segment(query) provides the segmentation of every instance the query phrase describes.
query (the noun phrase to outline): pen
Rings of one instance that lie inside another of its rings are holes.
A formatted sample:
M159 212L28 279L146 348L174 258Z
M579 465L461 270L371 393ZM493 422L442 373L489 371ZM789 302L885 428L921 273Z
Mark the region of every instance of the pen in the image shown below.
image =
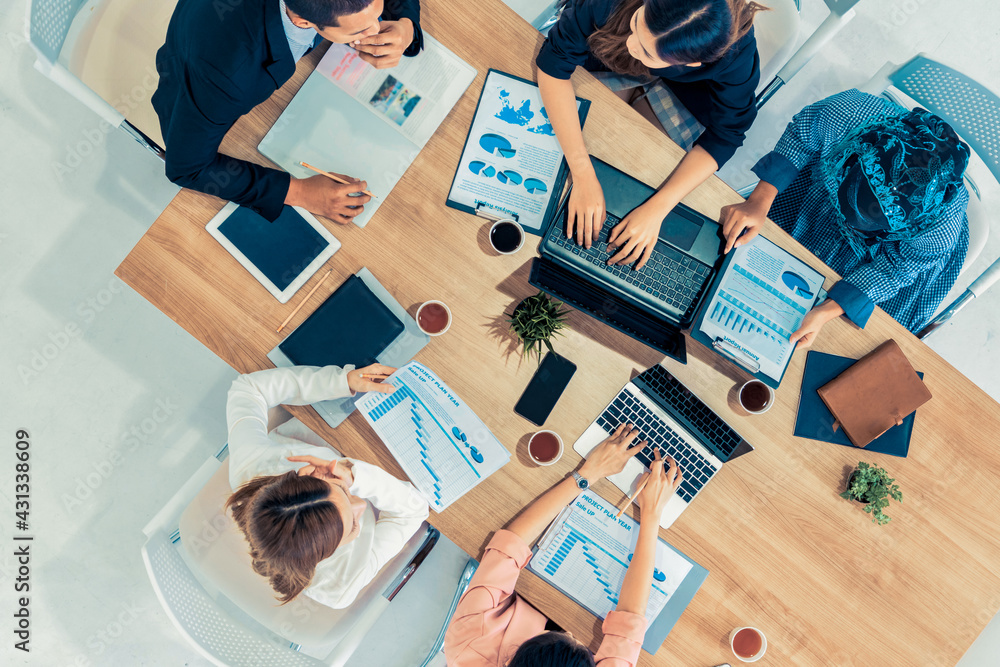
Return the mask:
M383 374L360 374L361 379L370 379L375 382L381 382L388 378L388 376Z
M643 480L634 493L628 500L628 501L621 506L618 513L615 518L620 518L627 507L633 503L635 499L644 488L649 478L648 474Z
M333 174L320 169L307 163L299 161L300 165L321 175L325 176L340 184L351 185L350 182ZM363 190L362 193L373 198L378 198L373 193L367 190Z

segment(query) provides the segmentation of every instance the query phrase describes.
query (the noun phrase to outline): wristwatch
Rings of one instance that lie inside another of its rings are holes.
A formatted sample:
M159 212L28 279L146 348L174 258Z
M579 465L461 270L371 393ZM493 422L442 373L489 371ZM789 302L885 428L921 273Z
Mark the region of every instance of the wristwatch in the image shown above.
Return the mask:
M576 471L573 471L572 474L574 479L577 486L581 491L585 491L589 489L590 482Z

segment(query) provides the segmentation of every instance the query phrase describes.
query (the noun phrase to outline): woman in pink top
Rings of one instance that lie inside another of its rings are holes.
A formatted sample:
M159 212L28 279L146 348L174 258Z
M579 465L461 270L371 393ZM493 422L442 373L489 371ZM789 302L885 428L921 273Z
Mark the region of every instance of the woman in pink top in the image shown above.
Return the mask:
M466 593L461 598L445 638L447 665L453 667L635 667L647 623L644 616L652 582L656 544L662 510L682 479L676 462L670 460L667 470L658 455L651 468L648 481L638 498L641 514L639 534L633 557L624 579L616 610L609 613L603 624L604 637L595 657L584 644L566 632L546 631L547 618L514 592L517 578L531 556L530 546L563 508L580 494L577 477L585 479L592 485L598 480L621 471L628 460L647 444L644 440L632 446L638 432L630 425L620 425L613 435L600 444L575 473L554 486L530 505L504 529L493 536Z

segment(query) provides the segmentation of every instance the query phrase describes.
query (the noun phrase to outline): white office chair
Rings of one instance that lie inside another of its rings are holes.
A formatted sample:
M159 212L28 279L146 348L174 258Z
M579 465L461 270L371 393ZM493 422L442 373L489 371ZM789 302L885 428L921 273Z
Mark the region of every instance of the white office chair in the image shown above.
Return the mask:
M150 101L159 81L155 66L155 52L164 44L167 26L177 0L30 0L28 38L36 53L35 68L82 102L113 127L122 129L147 149L163 158L163 142L158 119Z
M853 8L860 0L823 0L831 12L820 25L790 57L773 76L769 75L774 65L781 62L784 52L792 50L786 46L779 48L768 64L768 72L764 68L764 52L761 53L762 65L761 82L768 82L758 94L756 100L758 110L785 84L801 70L803 66L855 16ZM793 34L785 0L761 0L761 4L773 7L778 14L773 17L766 16L773 12L760 12L755 19L756 32L759 48L762 40L770 50L770 43L780 43L798 39L797 15ZM799 0L795 0L796 9L799 5Z
M901 66L888 62L860 90L876 95L883 94L906 107L921 106L947 121L980 159L970 164L970 171L981 165L1000 182L1000 96L986 87L955 70L931 59L925 54L920 54ZM967 174L965 179L970 192L968 212L970 241L962 272L966 271L981 254L989 235L990 219L972 175ZM1000 258L998 258L956 299L942 308L937 316L916 335L923 339L949 320L972 300L986 292L1000 277Z
M266 580L252 571L245 538L222 507L230 492L225 448L216 455L208 460L143 530L148 539L141 550L149 578L161 603L174 625L203 656L214 664L236 667L345 665L365 635L430 552L440 534L426 525L359 595L348 609L333 610L303 596L281 607ZM476 567L475 560L468 561L446 619L450 618ZM445 632L443 627L424 664L440 652Z

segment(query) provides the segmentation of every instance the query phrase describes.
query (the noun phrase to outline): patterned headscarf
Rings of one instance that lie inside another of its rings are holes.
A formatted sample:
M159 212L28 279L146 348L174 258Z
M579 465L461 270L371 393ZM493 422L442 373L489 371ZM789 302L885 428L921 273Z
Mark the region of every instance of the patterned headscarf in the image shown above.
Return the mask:
M879 241L907 241L934 227L941 218L943 210L959 190L970 155L969 148L944 120L918 107L912 111L876 118L845 136L822 162L823 178L842 233L858 257L874 256Z

